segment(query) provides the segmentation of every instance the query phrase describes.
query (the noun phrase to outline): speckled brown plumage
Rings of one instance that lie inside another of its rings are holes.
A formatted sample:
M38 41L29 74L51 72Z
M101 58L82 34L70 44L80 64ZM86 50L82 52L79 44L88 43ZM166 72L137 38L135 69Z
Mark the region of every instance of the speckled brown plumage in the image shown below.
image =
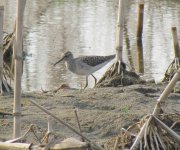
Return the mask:
M84 56L76 58L76 59L80 59L80 60L88 65L93 67L97 65L101 64L107 61L109 61L115 58L115 55L111 55L107 56Z

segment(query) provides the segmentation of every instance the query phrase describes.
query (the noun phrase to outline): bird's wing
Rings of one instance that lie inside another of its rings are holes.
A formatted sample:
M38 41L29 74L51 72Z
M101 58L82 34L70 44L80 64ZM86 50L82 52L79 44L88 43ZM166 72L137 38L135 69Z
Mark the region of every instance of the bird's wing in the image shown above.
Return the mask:
M115 56L116 55L111 55L107 56L84 56L76 58L77 61L82 61L88 65L91 66L95 66L99 64L104 63L104 62L112 60Z

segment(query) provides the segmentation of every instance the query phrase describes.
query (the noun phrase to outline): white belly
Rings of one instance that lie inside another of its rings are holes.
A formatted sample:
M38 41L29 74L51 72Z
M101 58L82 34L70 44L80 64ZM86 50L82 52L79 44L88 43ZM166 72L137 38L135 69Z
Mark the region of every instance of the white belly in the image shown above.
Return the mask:
M84 63L77 61L76 63L69 65L69 63L66 63L66 67L72 72L78 75L86 75L86 76L90 75L98 70L107 64L109 62L105 62L96 66L90 66Z

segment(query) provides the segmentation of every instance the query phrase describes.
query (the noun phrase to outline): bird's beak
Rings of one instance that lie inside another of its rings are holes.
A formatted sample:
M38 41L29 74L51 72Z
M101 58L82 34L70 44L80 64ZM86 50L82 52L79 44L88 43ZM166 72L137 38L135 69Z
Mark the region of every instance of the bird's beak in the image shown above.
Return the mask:
M65 58L63 57L55 63L54 66L60 62Z

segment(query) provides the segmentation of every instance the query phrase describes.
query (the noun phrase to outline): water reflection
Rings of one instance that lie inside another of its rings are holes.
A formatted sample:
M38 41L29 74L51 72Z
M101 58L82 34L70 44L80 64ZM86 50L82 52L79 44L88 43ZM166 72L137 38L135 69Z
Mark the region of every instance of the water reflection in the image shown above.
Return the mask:
M137 42L137 62L138 60L137 68L137 72L142 73L144 73L144 65L143 50L143 46L142 41L140 38Z
M40 90L41 88L50 89L63 83L69 83L70 86L80 88L82 83L85 81L85 77L77 76L68 71L63 63L54 68L52 65L56 60L58 60L62 52L69 50L73 52L75 56L82 55L106 55L113 54L115 50L115 34L117 13L117 8L118 0L92 0L53 0L43 1L45 0L33 1L27 0L25 16L25 50L31 55L27 57L24 67L23 82L23 90ZM167 0L163 0L153 1L145 0L145 14L144 19L143 44L144 71L147 78L155 78L158 82L162 77L167 67L174 57L173 50L173 45L171 31L171 26L176 26L180 35L180 0L175 0L171 1ZM123 57L125 62L137 70L137 57L136 32L137 10L137 1L132 0L127 2L126 7L126 15L124 35L124 48ZM0 3L5 5L5 22L4 27L6 31L12 31L12 29L16 8L15 1L9 0L1 0ZM108 67L108 66L95 73L96 77L100 78L102 74ZM90 87L94 86L94 80L89 78Z

